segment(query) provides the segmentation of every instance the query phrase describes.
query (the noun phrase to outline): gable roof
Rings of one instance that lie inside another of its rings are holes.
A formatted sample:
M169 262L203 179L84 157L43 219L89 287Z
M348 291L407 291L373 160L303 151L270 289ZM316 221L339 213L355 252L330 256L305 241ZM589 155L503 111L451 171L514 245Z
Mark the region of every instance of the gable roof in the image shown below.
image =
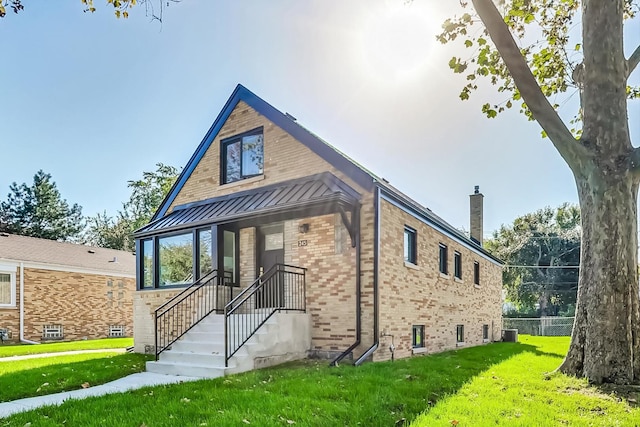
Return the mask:
M91 271L97 274L112 274L122 276L135 276L135 255L129 252L58 241L4 233L0 233L0 264L2 261L23 262L29 264L41 264L42 268L51 267L56 270L68 269L72 271L77 269Z
M497 262L502 265L503 262L491 254L454 227L435 214L429 209L419 204L355 161L301 125L291 116L281 112L242 85L238 84L214 122L152 218L151 223L165 216L169 208L192 173L217 136L226 121L238 103L242 100L256 111L281 128L324 160L342 172L360 186L368 191L378 187L392 199L437 229ZM143 227L137 233L141 232L147 228Z

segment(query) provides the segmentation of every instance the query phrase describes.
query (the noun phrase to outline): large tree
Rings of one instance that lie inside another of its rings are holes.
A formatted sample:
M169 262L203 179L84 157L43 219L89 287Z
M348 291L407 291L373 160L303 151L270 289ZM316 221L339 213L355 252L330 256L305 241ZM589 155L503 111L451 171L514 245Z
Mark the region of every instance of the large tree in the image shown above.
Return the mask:
M464 100L475 89L478 78L487 77L510 99L501 105L484 104L483 111L492 118L503 109L522 101L522 111L537 121L571 170L576 181L582 217L582 243L576 316L569 351L559 370L566 373L586 377L594 383L608 382L626 384L640 381L640 302L638 280L637 197L640 174L640 150L632 145L628 125L627 101L640 95L640 90L627 84L640 59L640 45L626 59L623 50L623 29L625 20L636 17L639 5L636 0L496 0L472 0L472 5L485 28L475 33L472 27L477 21L471 13L446 21L439 39L444 43L458 38L477 53L469 60L453 57L449 64L456 72L465 73L469 82L460 95ZM580 109L568 127L548 98L571 89L579 90Z
M506 262L507 266L503 271L503 285L507 292L507 300L515 304L521 312L530 313L536 309L540 315L558 315L560 311L564 312L571 311L576 302L580 248L580 211L576 205L564 204L554 209L547 207L516 218L512 224L503 226L493 233L493 237L485 242L485 248Z
M75 240L80 234L84 227L81 211L81 207L77 204L69 205L66 200L62 199L55 183L50 175L40 170L34 175L33 183L30 187L25 183L19 185L15 182L11 184L7 200L0 203L0 230L11 233L60 241Z
M173 185L178 175L178 168L158 163L155 171L150 172L144 171L141 179L128 181L128 186L132 191L128 201L123 203L121 211L120 209L114 218L104 212L88 219L88 225L85 240L93 245L115 249L134 251L135 243L132 232L148 223L158 207Z

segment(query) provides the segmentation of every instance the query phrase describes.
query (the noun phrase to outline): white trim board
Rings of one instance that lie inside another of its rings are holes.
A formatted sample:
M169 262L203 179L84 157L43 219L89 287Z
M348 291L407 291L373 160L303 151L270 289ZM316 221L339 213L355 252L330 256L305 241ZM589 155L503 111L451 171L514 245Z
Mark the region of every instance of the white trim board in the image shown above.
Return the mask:
M42 263L23 261L22 263L25 269L29 268L33 269L37 269L55 271L74 273L98 275L107 276L129 278L136 278L135 273L131 274L116 272L110 272L102 270L97 270L85 268L60 265L54 264ZM21 262L19 261L7 259L0 259L0 266L15 266L15 269L19 267Z

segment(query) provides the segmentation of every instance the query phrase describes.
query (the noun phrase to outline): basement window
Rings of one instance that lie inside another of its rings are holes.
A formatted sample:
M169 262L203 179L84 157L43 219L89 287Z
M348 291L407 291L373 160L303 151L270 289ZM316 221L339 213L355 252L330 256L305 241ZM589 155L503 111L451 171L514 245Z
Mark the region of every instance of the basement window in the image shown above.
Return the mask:
M482 327L483 342L488 342L489 340L489 326L488 324L484 324Z
M222 176L221 184L227 184L263 174L264 160L264 141L262 128L261 128L224 140L221 143Z
M43 339L47 340L56 339L62 339L64 336L63 330L63 326L61 325L45 325L43 328Z
M464 344L464 325L457 325L456 328L456 342L459 346L460 345Z
M126 327L123 325L110 325L109 328L109 337L124 337L126 332Z
M412 330L412 346L414 349L417 348L423 348L424 346L424 325L413 325Z

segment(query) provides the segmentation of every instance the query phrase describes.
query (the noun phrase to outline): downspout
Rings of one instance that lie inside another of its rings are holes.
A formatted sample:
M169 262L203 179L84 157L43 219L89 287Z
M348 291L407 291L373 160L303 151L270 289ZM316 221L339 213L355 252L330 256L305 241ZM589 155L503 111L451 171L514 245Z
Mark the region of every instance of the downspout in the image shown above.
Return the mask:
M361 337L361 234L360 219L361 209L356 209L357 215L351 220L356 221L356 230L357 234L355 239L356 257L356 341L330 363L330 366L337 366L339 362L351 353L356 348L360 345Z
M373 330L374 336L374 344L359 357L355 362L355 366L359 366L376 351L379 345L378 304L379 295L378 294L378 273L380 237L380 187L376 185L376 191L374 201L374 210L375 214L374 221L374 267L373 276L374 320L374 326Z
M19 336L20 342L31 344L40 344L37 342L31 341L24 338L24 264L22 261L20 264L20 286L19 321L20 325L19 330L20 328Z

